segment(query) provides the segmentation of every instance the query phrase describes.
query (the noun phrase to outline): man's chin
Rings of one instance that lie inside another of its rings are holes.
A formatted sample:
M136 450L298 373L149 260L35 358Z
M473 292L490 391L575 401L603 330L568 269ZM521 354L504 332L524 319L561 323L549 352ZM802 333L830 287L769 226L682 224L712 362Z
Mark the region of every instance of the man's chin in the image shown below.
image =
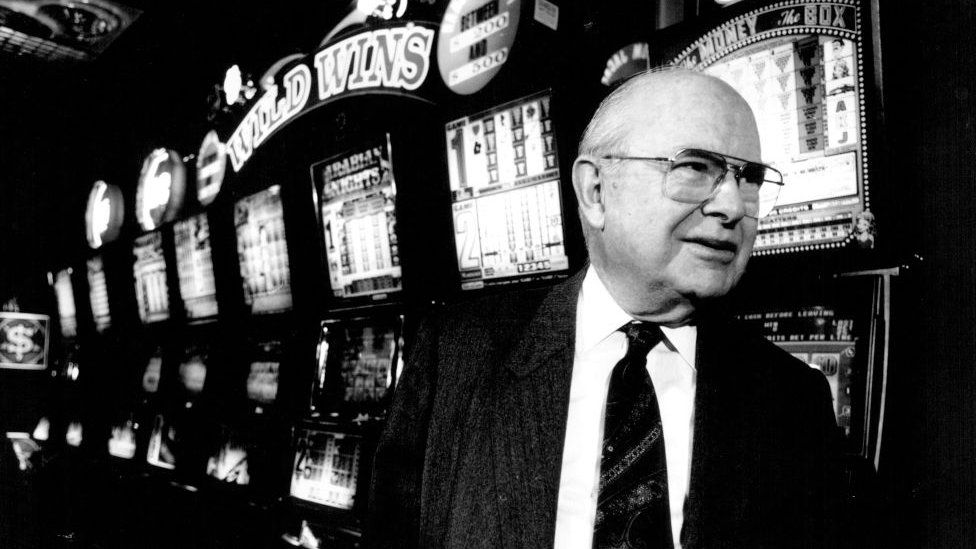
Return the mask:
M688 296L695 302L707 301L721 298L727 295L734 286L736 279L725 274L719 275L716 272L707 274L703 273L694 280L689 281L683 293Z

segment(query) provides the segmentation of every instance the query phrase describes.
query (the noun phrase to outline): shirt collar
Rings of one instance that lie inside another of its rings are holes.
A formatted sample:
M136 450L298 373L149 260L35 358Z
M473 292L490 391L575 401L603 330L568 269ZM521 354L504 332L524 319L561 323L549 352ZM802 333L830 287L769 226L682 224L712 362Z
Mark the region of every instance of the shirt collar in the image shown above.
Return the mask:
M577 331L576 335L577 351L588 351L618 330L622 325L633 320L615 301L599 277L594 267L589 265L579 294L577 313ZM694 369L696 354L697 326L684 326L676 328L661 327L661 329L672 349L676 351L688 365Z

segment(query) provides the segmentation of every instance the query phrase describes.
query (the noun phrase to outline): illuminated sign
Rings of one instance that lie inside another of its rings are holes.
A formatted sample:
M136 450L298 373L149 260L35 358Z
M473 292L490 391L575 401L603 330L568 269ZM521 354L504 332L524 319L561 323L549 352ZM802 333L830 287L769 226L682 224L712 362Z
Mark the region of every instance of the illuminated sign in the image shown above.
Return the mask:
M156 149L144 161L138 185L136 200L136 214L139 224L147 231L154 229L164 222L173 221L182 205L185 189L185 169L181 158L174 150Z
M47 368L48 339L49 316L44 315L21 313L1 312L0 317L0 368L28 370L43 370Z
M441 76L445 84L454 92L463 95L472 94L483 88L498 72L509 57L517 33L520 9L520 0L452 0L447 9L440 27L437 56Z
M674 60L673 64L691 68L700 68L708 65L738 48L752 44L759 40L781 36L786 30L792 33L803 32L823 32L839 36L842 32L853 38L855 32L859 33L855 2L851 0L840 0L832 2L795 1L783 2L751 12L726 22L696 41Z
M233 104L237 102L241 96L242 86L243 85L242 74L239 66L235 64L226 71L223 86L225 97L227 104Z
M260 145L290 119L299 113L305 106L310 95L311 85L311 71L306 65L296 65L285 75L282 86L284 90L279 99L279 85L272 84L252 108L230 138L228 150L234 170L238 171Z
M601 79L602 84L609 86L646 70L650 67L649 45L645 43L635 43L622 48L614 53L607 61L605 70Z
M693 68L722 79L740 93L755 113L764 159L783 173L785 184L773 212L759 222L754 254L763 255L854 246L869 248L874 245L873 215L869 210L868 176L862 31L859 4L853 0L816 1L794 0L756 9L725 21L690 44L672 61L673 65Z
M303 112L353 94L371 92L403 93L416 91L426 80L430 65L430 56L434 39L434 30L412 23L401 26L371 30L351 36L320 50L289 68L279 83L269 85L264 95L260 97L228 140L227 147L234 172L239 171L258 148L273 134Z
M226 146L221 142L215 131L209 131L205 137L201 145L197 158L196 166L197 170L197 197L200 204L204 206L208 205L215 199L221 188L222 182L225 175L227 154Z
M402 27L375 30L347 38L316 53L313 59L318 82L318 99L324 101L344 93L375 88L416 90L426 78L429 68L429 60L434 34L432 30L410 24Z
M356 9L362 14L389 20L395 17L398 18L403 16L407 8L408 0L358 0Z
M97 181L90 192L86 212L86 235L90 247L96 249L107 243L111 242L117 238L122 224L124 212L123 205L123 199L121 191L117 186L109 185L103 181Z

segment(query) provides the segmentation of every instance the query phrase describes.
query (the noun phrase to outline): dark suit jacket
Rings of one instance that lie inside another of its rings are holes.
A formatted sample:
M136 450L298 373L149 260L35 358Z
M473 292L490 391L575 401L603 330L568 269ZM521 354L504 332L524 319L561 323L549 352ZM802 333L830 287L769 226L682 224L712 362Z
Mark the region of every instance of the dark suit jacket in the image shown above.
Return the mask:
M376 453L365 545L373 547L533 547L552 547L574 350L576 305L583 272L548 291L523 292L498 299L486 299L450 310L422 326L395 397L389 420ZM727 547L835 547L832 517L839 512L835 422L824 376L755 335L747 335L732 322L711 320L699 323L695 417L691 480L681 538L684 549Z

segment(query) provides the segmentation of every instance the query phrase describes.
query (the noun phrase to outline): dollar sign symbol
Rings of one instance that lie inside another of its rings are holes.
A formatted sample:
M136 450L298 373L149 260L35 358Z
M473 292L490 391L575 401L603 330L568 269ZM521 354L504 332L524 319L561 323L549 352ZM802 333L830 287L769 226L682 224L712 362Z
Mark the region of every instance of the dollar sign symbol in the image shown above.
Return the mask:
M24 355L34 349L34 345L31 338L33 331L22 325L16 325L7 330L7 342L5 347L16 356L18 361L23 361Z

